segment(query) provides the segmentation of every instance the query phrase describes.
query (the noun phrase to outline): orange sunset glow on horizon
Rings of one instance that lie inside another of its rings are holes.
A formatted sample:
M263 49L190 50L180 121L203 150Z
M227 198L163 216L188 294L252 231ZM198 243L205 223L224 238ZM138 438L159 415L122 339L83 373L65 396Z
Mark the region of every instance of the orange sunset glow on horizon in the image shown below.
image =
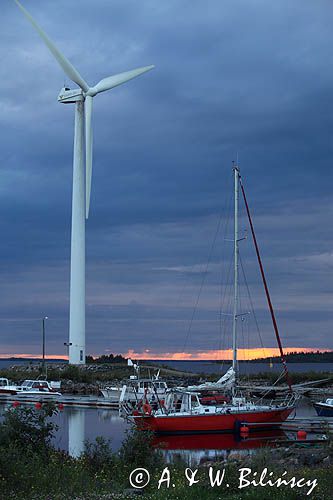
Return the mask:
M0 354L0 359L6 359L14 357L16 358L25 359L34 359L39 360L37 359L42 359L41 355L34 354L20 353L8 353L4 354ZM68 359L68 356L64 355L60 355L54 354L56 355L47 355L46 354L45 359L59 359L59 361Z
M232 360L232 350L215 350L184 352L157 352L146 349L142 351L136 351L130 348L127 352L119 353L126 358L146 360L172 360L176 361L189 360L197 361L212 360ZM238 360L252 360L260 358L268 358L280 356L279 348L253 348L249 349L238 349ZM283 349L285 354L293 352L301 353L330 352L333 350L327 348L293 347ZM0 359L12 358L12 357L24 359L41 359L40 355L24 353L7 353L5 354L0 354ZM53 354L55 355L46 355L46 359L56 359L60 361L67 361L69 356ZM92 354L94 358L98 357L102 354Z
M128 352L123 354L126 358L130 358L146 360L152 359L165 360L214 360L219 359L228 360L232 360L232 350L212 350L188 352L169 352L165 353L149 351L149 349L139 352L129 349ZM252 348L250 349L238 349L237 352L239 360L252 360L260 358L269 358L281 355L278 348ZM324 349L295 347L284 348L284 353L287 354L293 352L301 353L302 352L306 353L331 351L331 349Z

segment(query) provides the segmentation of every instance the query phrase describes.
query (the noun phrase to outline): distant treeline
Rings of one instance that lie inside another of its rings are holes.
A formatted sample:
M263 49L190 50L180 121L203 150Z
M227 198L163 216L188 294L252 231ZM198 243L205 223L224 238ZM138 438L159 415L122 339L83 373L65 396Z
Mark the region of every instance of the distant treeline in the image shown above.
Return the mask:
M288 363L333 363L333 351L327 351L323 352L317 351L315 352L292 352L285 355L286 359ZM127 364L127 359L119 354L116 355L110 354L108 355L102 355L95 358L90 355L86 356L86 364L103 364L112 363ZM280 356L273 356L275 357L263 358L259 358L247 361L247 362L252 363L266 363L271 361L276 362L280 361ZM212 362L220 363L222 361L212 360ZM140 362L144 364L144 360ZM190 360L184 360L187 361L194 361Z
M315 352L292 352L285 355L285 357L288 363L333 363L333 351L327 351L323 352L317 351ZM267 363L268 360L275 361L279 361L281 356L276 356L269 358L261 358L252 360L249 362L260 363Z
M102 355L96 358L90 355L86 356L86 363L89 364L96 364L115 363L123 363L121 364L127 363L127 359L122 356L122 355L119 354L115 355L111 354L109 355Z

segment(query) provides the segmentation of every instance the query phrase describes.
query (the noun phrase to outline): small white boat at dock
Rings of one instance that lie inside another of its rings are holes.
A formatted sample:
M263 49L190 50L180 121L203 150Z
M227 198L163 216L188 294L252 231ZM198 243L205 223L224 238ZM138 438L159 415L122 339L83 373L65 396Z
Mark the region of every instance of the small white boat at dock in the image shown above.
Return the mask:
M0 395L15 395L17 392L17 390L16 386L12 385L10 385L9 380L6 378L0 378Z
M105 398L112 401L119 402L120 406L123 403L139 403L145 398L148 402L153 402L165 397L168 387L165 381L160 379L160 370L158 370L156 374L149 378L144 378L140 376L140 368L138 363L133 363L132 359L128 359L128 366L133 366L135 374L130 376L122 385L114 386L107 386L99 390Z
M123 402L140 402L145 396L149 401L162 397L164 397L168 388L165 381L157 379L156 380L147 378L139 378L135 376L131 376L122 386L116 386L106 387L101 390L102 395L107 399Z
M33 396L42 396L42 398L53 398L58 397L62 395L62 394L56 390L60 388L60 382L51 382L44 380L25 380L21 386L17 386L18 392L17 390L17 395L20 399L23 398Z
M327 417L333 417L333 398L329 398L324 402L317 402L313 404L318 416Z
M46 380L26 380L20 385L10 385L8 379L2 378L0 380L0 396L15 396L19 399L23 399L28 398L32 396L37 396L43 399L52 399L63 395L57 390L60 389L60 382L50 382Z

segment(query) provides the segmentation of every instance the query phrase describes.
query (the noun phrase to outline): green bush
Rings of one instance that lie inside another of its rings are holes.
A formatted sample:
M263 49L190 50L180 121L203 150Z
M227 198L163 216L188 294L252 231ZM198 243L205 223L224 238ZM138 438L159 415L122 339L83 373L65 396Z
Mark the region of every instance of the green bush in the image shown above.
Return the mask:
M51 403L42 405L40 410L36 411L29 407L10 408L5 414L3 423L0 426L0 447L5 447L16 446L24 450L28 449L33 452L46 452L50 447L51 440L58 427L47 419L57 412L55 406Z
M56 411L52 405L45 405L39 410L31 408L8 409L0 426L0 500L95 500L116 498L125 499L124 490L129 487L129 473L137 467L148 469L151 475L151 483L145 490L144 495L147 500L177 500L215 499L242 500L250 499L264 500L268 498L276 500L290 500L296 498L304 498L304 491L291 490L290 488L272 489L250 487L241 492L237 489L238 464L226 465L228 482L230 482L230 488L211 487L207 475L207 467L199 467L198 477L200 482L190 488L184 474L186 463L179 462L170 466L172 482L176 487L157 489L158 481L166 464L160 451L153 448L153 436L151 432L134 430L128 432L118 453L112 452L110 441L98 437L95 442L86 442L85 452L77 459L71 457L65 452L54 449L51 440L56 428L49 418ZM311 498L318 500L327 500L333 488L333 466L313 467L302 467L297 469L298 477L318 478L318 486ZM245 465L259 471L270 462L271 449L265 449L249 458ZM270 469L278 472L281 466L270 463ZM331 443L327 442L327 452L329 456ZM224 464L215 464L217 468L223 468ZM294 474L296 471L289 471L289 475Z
M143 467L152 470L163 466L163 457L161 451L152 447L152 442L154 436L152 432L144 430L138 430L135 428L126 431L126 436L119 451L119 457L122 463L126 468L129 464L133 470L136 467Z
M85 450L81 458L84 464L94 472L105 469L111 470L115 464L115 456L112 451L111 444L111 440L107 440L102 437L97 437L94 442L88 441L85 442Z

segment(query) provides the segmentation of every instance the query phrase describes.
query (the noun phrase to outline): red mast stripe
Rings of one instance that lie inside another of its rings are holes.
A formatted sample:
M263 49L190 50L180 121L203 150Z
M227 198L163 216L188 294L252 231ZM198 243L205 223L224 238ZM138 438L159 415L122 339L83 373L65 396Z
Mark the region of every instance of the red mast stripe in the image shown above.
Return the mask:
M272 320L275 333L280 353L282 363L286 377L287 382L290 390L292 393L291 381L287 367L282 345L274 312L272 304L264 271L257 241L254 230L249 208L246 197L245 192L242 181L240 176L240 184L243 197L250 226L253 239L260 269L263 282Z

